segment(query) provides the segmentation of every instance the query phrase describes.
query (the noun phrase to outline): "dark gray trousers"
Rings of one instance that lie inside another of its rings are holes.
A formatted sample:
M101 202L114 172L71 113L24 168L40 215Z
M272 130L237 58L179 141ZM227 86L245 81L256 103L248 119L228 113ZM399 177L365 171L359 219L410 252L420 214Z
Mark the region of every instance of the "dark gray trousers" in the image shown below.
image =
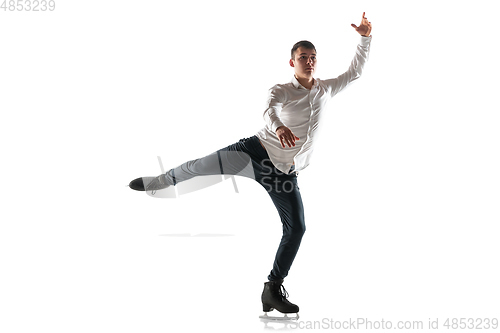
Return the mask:
M283 279L287 276L300 245L305 229L304 210L301 196L297 182L297 174L293 172L285 174L275 168L268 155L256 136L251 137L243 139L236 143L219 150L205 157L187 162L173 169L169 170L166 174L168 182L173 185L197 176L224 174L229 175L238 175L254 179L265 188L272 200L280 216L283 228L283 235L277 251L272 269L268 277L269 281Z

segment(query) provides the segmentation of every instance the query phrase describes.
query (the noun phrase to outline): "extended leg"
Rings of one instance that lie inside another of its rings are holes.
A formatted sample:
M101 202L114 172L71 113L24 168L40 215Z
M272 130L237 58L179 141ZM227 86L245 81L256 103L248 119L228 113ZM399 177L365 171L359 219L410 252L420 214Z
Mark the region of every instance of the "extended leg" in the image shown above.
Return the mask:
M179 183L190 179L197 176L220 175L237 175L254 178L254 174L250 157L247 153L240 151L229 151L223 149L201 158L189 161L177 167L166 172L165 178L168 185L175 185Z
M254 152L258 139L254 137L247 139L243 139L232 145L228 146L202 158L189 161L157 177L143 177L133 180L129 185L132 189L142 191L146 190L154 192L190 179L199 176L219 175L223 174L228 175L237 175L255 179L255 175L254 166L258 165L259 156Z

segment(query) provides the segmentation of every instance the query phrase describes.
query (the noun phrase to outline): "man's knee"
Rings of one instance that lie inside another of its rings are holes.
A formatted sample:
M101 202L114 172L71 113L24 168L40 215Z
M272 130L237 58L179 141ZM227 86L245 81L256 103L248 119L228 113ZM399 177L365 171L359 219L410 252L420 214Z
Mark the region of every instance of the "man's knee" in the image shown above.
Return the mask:
M306 228L305 224L301 224L298 228L293 228L296 229L295 233L297 236L298 237L303 238L301 237L305 234Z
M297 223L292 226L294 227L287 228L284 230L284 234L291 240L298 241L300 241L305 233L306 229L305 222L304 224L302 220L301 223Z

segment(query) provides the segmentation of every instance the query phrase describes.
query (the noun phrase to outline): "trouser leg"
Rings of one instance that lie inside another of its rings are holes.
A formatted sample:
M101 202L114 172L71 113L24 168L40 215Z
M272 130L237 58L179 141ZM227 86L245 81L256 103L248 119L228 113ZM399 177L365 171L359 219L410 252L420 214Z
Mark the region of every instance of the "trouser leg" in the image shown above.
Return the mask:
M254 154L255 139L243 139L236 143L230 145L202 158L197 159L186 162L177 167L166 172L166 177L168 185L175 185L179 183L190 179L197 176L220 175L237 175L255 179L255 174L254 167L258 165L258 161L259 157Z
M274 204L278 211L282 224L283 234L274 261L273 268L268 277L271 281L283 279L287 276L293 262L300 246L301 241L306 229L305 225L304 210L301 195L297 183L297 175L284 175L277 177L271 177L263 185L267 190Z

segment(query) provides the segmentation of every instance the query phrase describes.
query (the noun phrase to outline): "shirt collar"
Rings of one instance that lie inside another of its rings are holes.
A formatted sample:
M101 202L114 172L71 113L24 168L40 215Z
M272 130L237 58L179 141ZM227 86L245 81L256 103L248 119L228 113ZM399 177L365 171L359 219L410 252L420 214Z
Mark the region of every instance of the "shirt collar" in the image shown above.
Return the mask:
M295 76L294 74L291 82L294 87L298 89L303 89L307 90L306 88L301 85ZM313 79L313 86L311 87L315 87L318 83L316 79Z

